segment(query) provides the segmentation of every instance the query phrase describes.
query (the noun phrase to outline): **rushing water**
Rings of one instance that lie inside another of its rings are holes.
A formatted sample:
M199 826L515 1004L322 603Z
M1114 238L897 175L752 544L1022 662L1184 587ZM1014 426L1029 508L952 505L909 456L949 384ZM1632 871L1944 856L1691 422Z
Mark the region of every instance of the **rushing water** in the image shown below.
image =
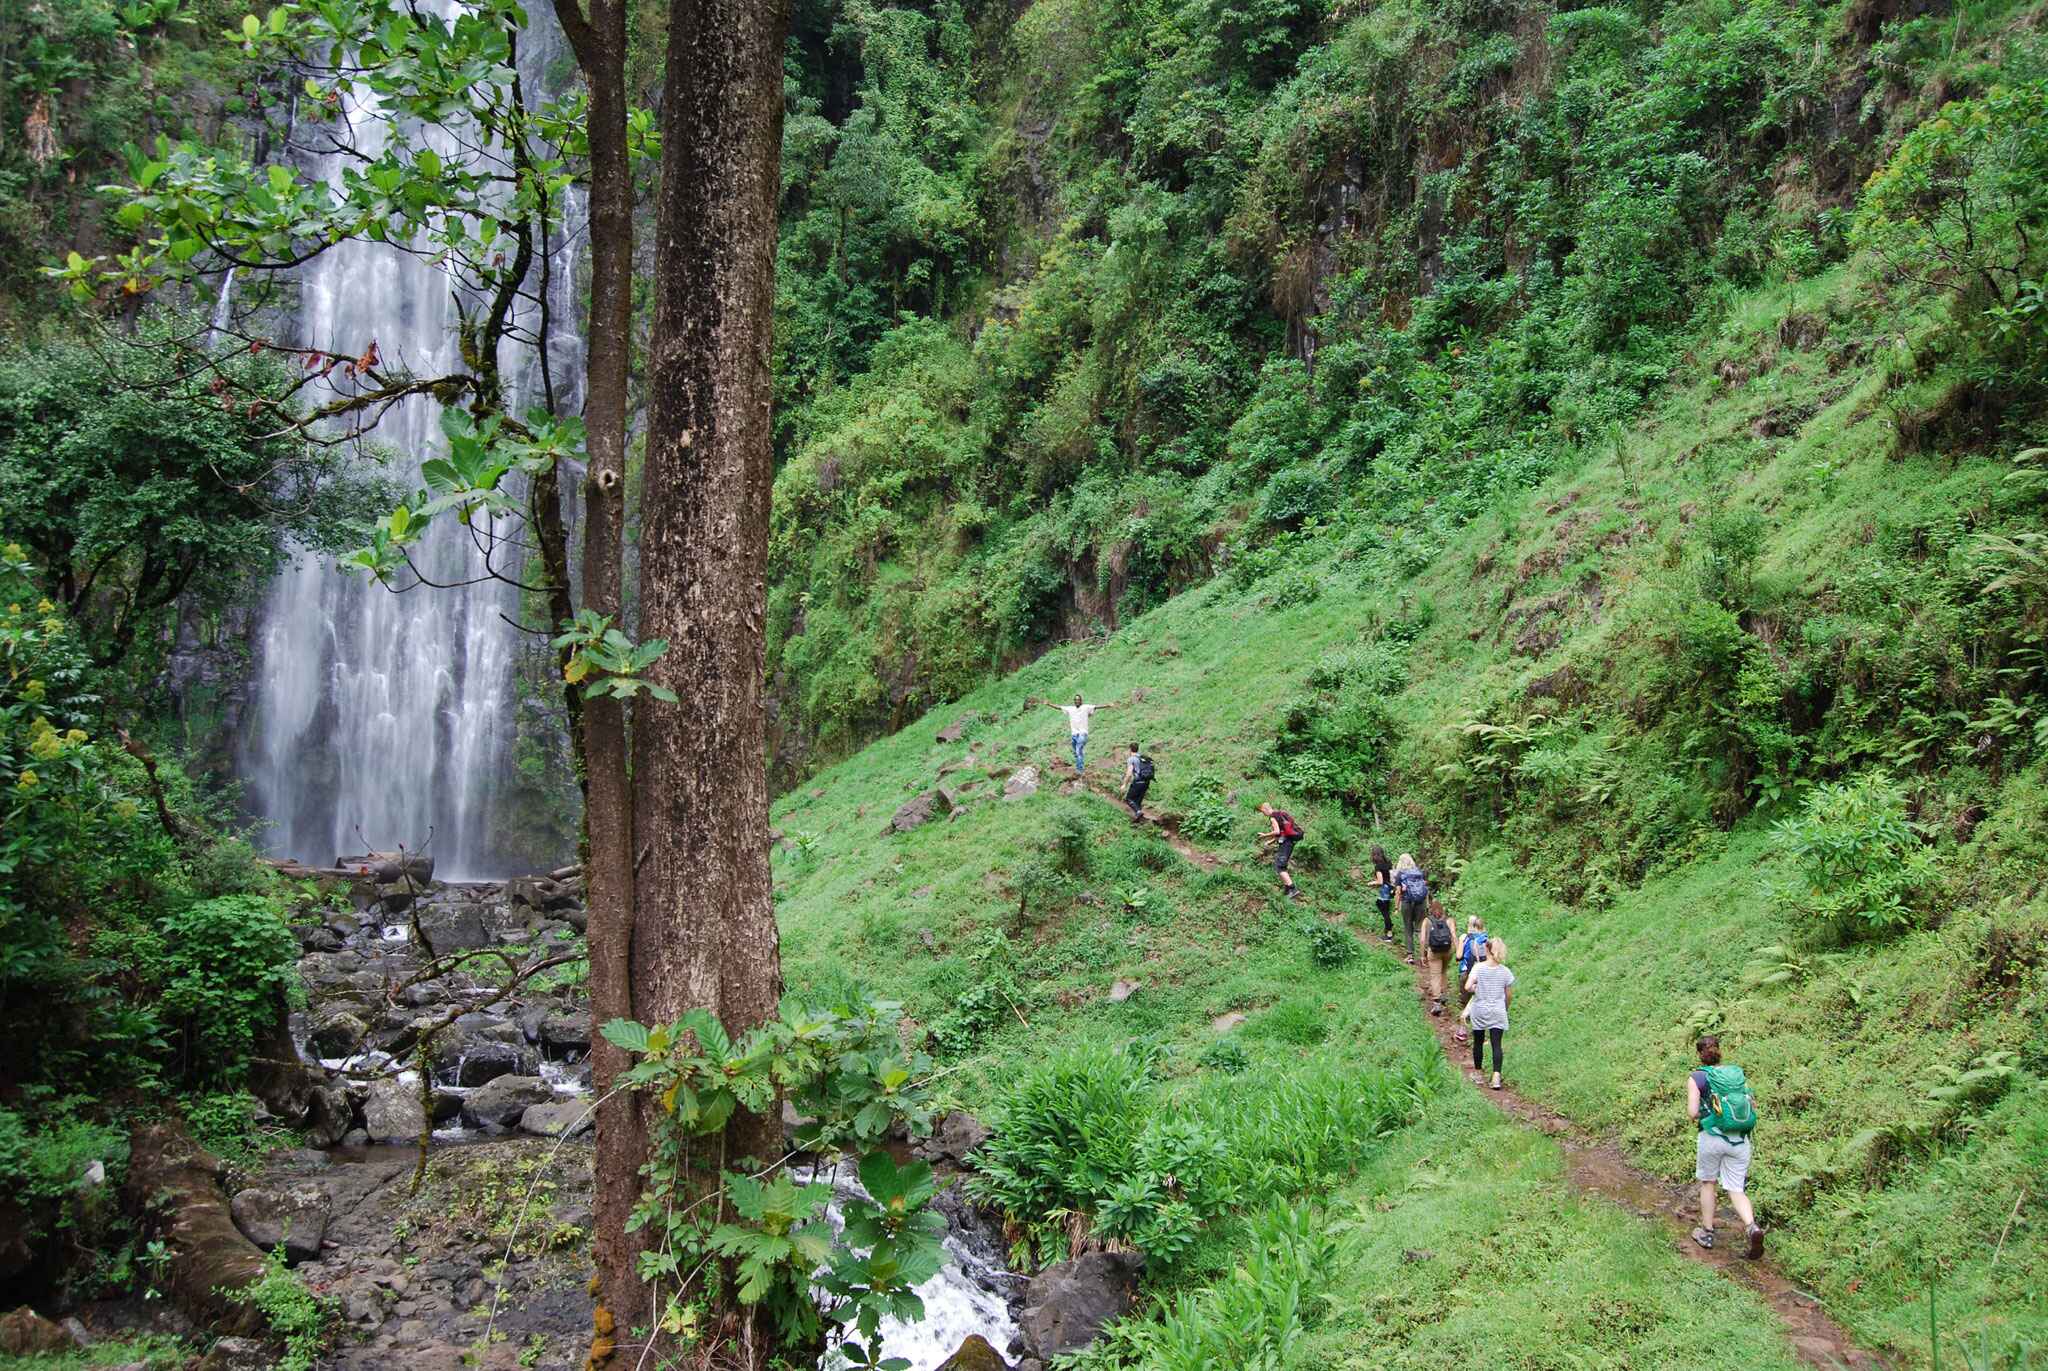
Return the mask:
M322 865L362 850L427 849L445 877L500 873L517 865L542 865L559 854L508 851L502 839L516 714L517 590L501 581L478 580L483 562L472 531L444 517L413 552L422 575L455 588L419 585L397 594L319 556L301 555L270 586L257 624L251 730L243 738L240 761L255 812L273 825L268 844L272 853ZM296 334L300 345L343 357L360 357L374 345L383 364L424 377L463 371L457 341L458 301L454 278L427 260L388 245L359 241L336 245L303 272ZM573 288L584 215L574 199L546 262L550 328L545 339L559 413L580 413L583 360ZM423 396L392 406L369 436L394 452L392 475L413 485L418 463L440 450L439 405ZM515 410L540 399L539 361L533 349L509 344L502 360ZM559 34L540 6L520 60L531 90L562 48ZM391 135L390 121L372 102L352 103L346 115L355 146L373 155ZM338 179L342 154L308 155L308 171ZM492 564L516 576L522 571L519 554L500 547ZM325 136L307 129L298 146L325 147ZM428 8L448 14L453 0L432 0Z

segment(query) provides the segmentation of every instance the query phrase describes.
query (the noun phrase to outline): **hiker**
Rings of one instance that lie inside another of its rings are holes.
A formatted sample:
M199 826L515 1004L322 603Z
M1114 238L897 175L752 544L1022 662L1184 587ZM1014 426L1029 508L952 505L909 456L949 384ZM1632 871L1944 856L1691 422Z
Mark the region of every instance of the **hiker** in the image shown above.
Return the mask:
M1408 964L1413 965L1416 960L1416 933L1423 919L1429 897L1428 882L1412 854L1403 852L1395 862L1392 875L1400 900L1405 936Z
M1709 1250L1715 1245L1716 1183L1728 1192L1730 1203L1745 1224L1748 1258L1761 1258L1764 1248L1764 1230L1757 1222L1746 1192L1746 1180L1751 1158L1751 1136L1756 1120L1756 1107L1741 1067L1722 1064L1719 1036L1708 1033L1695 1044L1700 1066L1688 1075L1687 1110L1697 1127L1696 1164L1701 1222L1691 1233L1696 1244Z
M1303 832L1290 814L1277 808L1268 801L1257 806L1257 811L1270 820L1271 828L1261 839L1261 843L1272 848L1274 866L1287 899L1295 900L1300 898L1288 869L1295 843L1303 836Z
M1483 1054L1487 1041L1492 1043L1493 1070L1491 1088L1502 1090L1503 1037L1509 1025L1508 1012L1516 979L1507 964L1507 950L1503 939L1496 936L1486 940L1484 960L1477 963L1467 977L1465 988L1473 994L1467 1013L1470 1025L1475 1077L1483 1068Z
M1132 814L1134 823L1141 824L1145 821L1142 804L1155 772L1152 760L1145 755L1139 743L1131 741L1128 745L1128 755L1124 772L1123 797Z
M1458 939L1455 920L1448 915L1440 900L1430 899L1423 929L1423 948L1431 1016L1440 1016L1443 1012L1446 980Z
M1461 989L1461 1012L1468 1011L1474 994L1469 980L1474 966L1485 959L1489 939L1482 916L1475 915L1468 919L1465 935L1460 939L1458 955L1458 978ZM1458 1042L1465 1042L1466 1032L1461 1028L1456 1035Z
M1093 712L1111 707L1098 704L1084 704L1082 695L1076 694L1071 706L1048 702L1052 707L1060 710L1066 715L1070 729L1070 739L1076 775L1083 775L1085 767L1085 751L1089 730L1089 722Z
M1394 884L1392 874L1392 866L1382 846L1374 845L1371 849L1371 859L1374 870L1372 880L1378 912L1383 922L1383 941L1391 944L1393 940L1392 905L1394 896Z

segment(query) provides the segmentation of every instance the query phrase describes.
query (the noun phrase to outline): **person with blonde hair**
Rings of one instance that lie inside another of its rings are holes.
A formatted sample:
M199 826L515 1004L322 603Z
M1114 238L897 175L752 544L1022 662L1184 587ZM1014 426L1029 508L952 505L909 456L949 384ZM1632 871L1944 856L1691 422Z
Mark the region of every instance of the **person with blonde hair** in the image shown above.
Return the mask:
M1429 896L1427 879L1411 853L1404 852L1396 859L1392 875L1401 906L1405 936L1407 964L1413 965L1416 960L1416 935L1426 913Z
M1482 1071L1485 1046L1489 1040L1492 1046L1493 1068L1491 1088L1502 1090L1503 1037L1509 1025L1508 1013L1516 977L1507 965L1507 949L1503 938L1495 934L1487 939L1485 960L1476 964L1466 979L1465 988L1473 995L1468 1009L1475 1075Z
M1458 982L1461 988L1461 1017L1466 1017L1472 998L1472 992L1467 983L1474 966L1484 959L1486 946L1489 940L1483 917L1475 914L1468 917L1465 932L1459 943L1458 966ZM1461 1044L1467 1039L1463 1028L1456 1032L1456 1040Z

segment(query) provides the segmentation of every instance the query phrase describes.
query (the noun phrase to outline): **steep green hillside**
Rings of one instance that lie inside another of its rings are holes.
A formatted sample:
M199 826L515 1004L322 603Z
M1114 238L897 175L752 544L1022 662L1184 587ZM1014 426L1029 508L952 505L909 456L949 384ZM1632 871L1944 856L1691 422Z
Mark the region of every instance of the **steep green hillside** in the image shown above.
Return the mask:
M1860 241L1887 244L1907 276L1940 275L2013 314L1995 373L2034 391L1951 414L1946 436L1974 442L2038 400L2039 336L2038 259L1980 273L1890 229L1959 215L1996 240L2039 168L2005 184L2003 209L1933 191L1951 157L1985 145L1985 128L1960 120L1888 194L1858 190L1946 102L2031 90L2045 73L2039 7L2019 0L1660 0L1582 7L1439 0L1044 0L1022 7L937 3L801 7L794 49L778 291L778 474L770 594L770 658L777 685L776 767L784 783L1063 640L1109 630L1318 518L1370 519L1388 490L1422 489L1433 527L1466 519L1611 439L1742 294L1764 283L1811 280Z
M1714 1023L1758 1081L1766 1112L1754 1185L1781 1261L1869 1346L1925 1363L1928 1280L1937 1285L1948 1364L2038 1365L2048 1258L2036 1190L2048 1158L2043 1009L2044 592L2025 559L2042 492L1968 424L1979 405L1944 296L1900 285L1861 259L1734 300L1674 365L1674 381L1634 426L1575 453L1526 495L1510 491L1453 518L1405 473L1367 477L1359 507L1313 539L1280 539L1099 641L1065 647L829 769L777 807L785 958L795 981L854 972L905 999L950 1063L953 1096L999 1118L1033 1068L1099 1039L1162 1045L1164 1090L1197 1116L1262 1117L1262 1093L1325 1072L1382 1072L1427 1042L1404 974L1376 949L1330 969L1253 854L1254 802L1283 800L1310 829L1297 863L1314 913L1374 923L1356 874L1370 842L1415 850L1450 886L1449 903L1508 937L1521 984L1508 1053L1510 1079L1674 1180L1687 1174L1681 1083L1693 1033ZM1440 1364L1446 1350L1510 1365L1707 1365L1716 1358L1665 1346L1675 1316L1698 1317L1716 1337L1758 1315L1731 1286L1696 1283L1635 1222L1563 1202L1552 1145L1514 1135L1462 1090L1449 1090L1346 1173L1301 1178L1329 1195L1342 1251L1310 1284L1323 1301L1308 1341L1334 1365ZM1096 722L1096 766L1140 739L1160 762L1154 800L1225 864L1204 872L1094 798L1058 796L1064 721L1033 701L1078 692L1117 704ZM1254 1239L1221 1220L1159 1279L1169 1291L1211 1288ZM958 792L951 817L878 838L898 804L940 783ZM1036 796L1002 801L1002 778L1027 761L1045 775ZM1612 1317L1578 1317L1594 1287L1619 1305ZM1430 1248L1437 1264L1399 1263L1402 1248ZM962 718L963 742L932 741Z

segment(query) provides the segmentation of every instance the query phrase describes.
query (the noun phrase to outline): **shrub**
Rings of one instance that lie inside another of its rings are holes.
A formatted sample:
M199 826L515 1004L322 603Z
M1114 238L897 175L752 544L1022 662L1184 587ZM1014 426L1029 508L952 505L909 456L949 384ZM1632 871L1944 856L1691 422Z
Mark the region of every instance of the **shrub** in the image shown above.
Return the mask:
M309 1371L330 1339L334 1312L330 1302L318 1298L297 1275L286 1267L282 1246L270 1253L263 1276L250 1285L227 1296L236 1303L254 1306L263 1316L272 1334L284 1343L285 1353L276 1364L277 1371Z
M1249 1066L1249 1055L1242 1041L1235 1036L1227 1034L1213 1041L1204 1048L1197 1060L1202 1067L1230 1075L1242 1074Z
M1184 800L1180 826L1183 833L1195 840L1216 841L1230 837L1240 823L1239 814L1226 798L1222 781L1212 773L1202 771L1184 782L1180 788Z
M182 1021L187 1069L194 1078L233 1079L239 1075L256 1032L282 1011L288 991L296 985L293 973L299 948L279 905L270 899L247 894L197 901L163 920L163 1011L173 1022Z
M1773 846L1792 866L1794 878L1781 884L1779 902L1802 919L1816 922L1839 934L1882 934L1912 922L1915 904L1926 901L1938 872L1937 861L1905 815L1905 791L1884 771L1871 771L1846 783L1818 785L1805 799L1800 813L1773 826Z
M1289 467L1277 473L1267 484L1260 498L1259 519L1266 525L1276 528L1298 528L1307 518L1327 512L1334 501L1335 484L1326 473L1315 466Z
M1358 952L1358 942L1342 925L1336 925L1312 917L1305 923L1304 928L1312 961L1320 968L1333 969L1349 964Z

